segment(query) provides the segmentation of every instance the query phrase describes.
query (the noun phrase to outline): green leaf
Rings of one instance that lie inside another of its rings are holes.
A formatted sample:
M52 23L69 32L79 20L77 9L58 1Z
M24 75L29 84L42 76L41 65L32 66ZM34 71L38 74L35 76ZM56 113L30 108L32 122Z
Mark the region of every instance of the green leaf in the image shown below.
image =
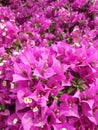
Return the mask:
M1 104L0 105L0 111L4 111L6 109L5 105Z
M71 94L74 89L73 87L70 87L67 91L68 94Z

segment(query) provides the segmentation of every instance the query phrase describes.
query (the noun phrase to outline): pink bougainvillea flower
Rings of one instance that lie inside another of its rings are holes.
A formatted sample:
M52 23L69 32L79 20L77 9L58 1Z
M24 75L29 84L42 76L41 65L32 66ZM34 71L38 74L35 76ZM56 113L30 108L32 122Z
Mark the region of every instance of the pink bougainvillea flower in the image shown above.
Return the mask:
M98 55L98 0L39 0L0 0L0 130L68 130L98 130Z
M15 74L13 76L13 82L15 82L21 80L30 80L31 70L31 68L29 66L22 63L16 63L18 62L14 63L14 69L15 67L14 71L15 69Z

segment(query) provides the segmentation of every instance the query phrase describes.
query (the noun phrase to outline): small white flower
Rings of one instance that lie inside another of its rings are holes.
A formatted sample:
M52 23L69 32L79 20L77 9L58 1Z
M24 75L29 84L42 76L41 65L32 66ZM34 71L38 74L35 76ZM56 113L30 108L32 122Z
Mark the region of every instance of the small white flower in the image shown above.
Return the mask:
M13 124L15 124L19 121L18 120L16 117L13 121Z

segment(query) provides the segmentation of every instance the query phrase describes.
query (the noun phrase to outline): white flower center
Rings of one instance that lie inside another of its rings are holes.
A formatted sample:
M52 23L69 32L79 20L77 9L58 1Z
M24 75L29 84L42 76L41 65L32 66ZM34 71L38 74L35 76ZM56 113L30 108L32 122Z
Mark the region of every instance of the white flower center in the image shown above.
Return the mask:
M36 105L33 109L33 112L37 112L38 111L38 107Z
M12 82L10 88L13 89L15 88L13 87L15 87L13 83Z
M26 98L25 96L24 101L25 104L32 103L32 99L27 97Z
M13 124L16 124L18 120L16 117L13 121Z
M6 81L2 81L4 82L2 83L5 88L7 84L7 82Z

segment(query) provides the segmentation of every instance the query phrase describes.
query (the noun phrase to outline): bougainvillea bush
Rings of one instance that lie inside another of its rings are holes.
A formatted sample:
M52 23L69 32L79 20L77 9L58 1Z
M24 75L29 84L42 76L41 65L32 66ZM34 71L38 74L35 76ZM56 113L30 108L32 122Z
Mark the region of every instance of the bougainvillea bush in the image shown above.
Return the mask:
M98 0L0 0L0 130L98 130Z

